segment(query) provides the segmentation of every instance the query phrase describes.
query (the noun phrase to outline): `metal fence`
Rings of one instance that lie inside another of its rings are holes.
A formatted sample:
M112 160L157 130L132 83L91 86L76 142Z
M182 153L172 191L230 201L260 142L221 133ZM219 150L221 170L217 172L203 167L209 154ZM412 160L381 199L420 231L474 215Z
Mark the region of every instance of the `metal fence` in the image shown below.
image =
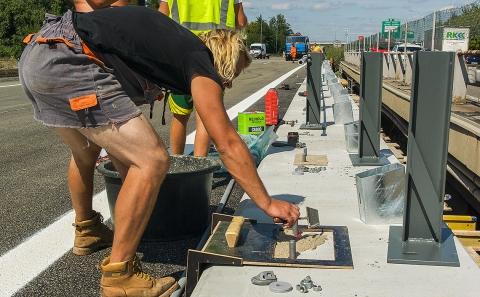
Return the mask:
M418 43L423 43L424 39L424 35L425 31L433 28L434 20L434 14L435 16L435 23L438 24L440 23L443 24L449 20L452 16L461 14L464 7L456 7L447 9L430 13L430 14L420 19L413 21L408 21L408 31L413 31L414 35L413 42ZM405 32L406 27L405 23L401 25L400 30ZM480 1L476 1L477 4ZM469 4L468 6L473 4Z
M423 44L426 31L440 24L448 26L453 25L449 23L452 17L461 15L465 11L475 6L480 6L480 0L478 0L467 5L460 7L455 7L433 12L423 17L418 13L421 18L413 21L409 21L407 31L413 31L414 35L413 39L408 39L408 41L424 45ZM357 40L349 42L346 47L346 51L356 51L369 50L378 40L387 38L382 37L382 33L379 32L370 36L365 36L364 40ZM473 17L469 24L457 24L454 26L467 26L476 22L480 19L480 14ZM400 27L400 31L405 32L408 24L404 23ZM477 33L478 28L475 28L475 33ZM472 35L472 31L472 27L469 34ZM403 43L403 40L398 40ZM413 9L412 12L416 12ZM435 16L435 22L433 21Z

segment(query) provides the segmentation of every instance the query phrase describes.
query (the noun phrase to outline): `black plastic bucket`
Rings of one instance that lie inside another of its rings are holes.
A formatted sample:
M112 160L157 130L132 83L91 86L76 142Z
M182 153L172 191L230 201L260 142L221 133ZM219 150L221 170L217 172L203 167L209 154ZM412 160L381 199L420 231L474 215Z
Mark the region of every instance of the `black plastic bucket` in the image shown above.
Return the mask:
M171 155L171 166L161 187L150 219L142 237L142 241L167 241L183 239L203 233L207 227L210 215L209 210L209 203L212 189L213 173L221 168L220 164L214 159L181 155ZM104 176L107 196L111 216L113 221L116 200L122 184L120 176L111 162L107 161L102 163L97 167L97 171Z

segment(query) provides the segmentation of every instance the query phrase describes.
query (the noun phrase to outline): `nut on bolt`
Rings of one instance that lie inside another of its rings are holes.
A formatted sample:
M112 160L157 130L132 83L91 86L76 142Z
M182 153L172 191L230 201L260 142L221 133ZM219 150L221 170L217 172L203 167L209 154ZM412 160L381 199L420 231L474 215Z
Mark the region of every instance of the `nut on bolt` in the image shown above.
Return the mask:
M284 121L284 124L289 125L292 127L296 124L294 123L298 123L298 120L292 120L290 121Z
M296 290L300 292L301 293L307 293L308 291L307 287L301 284L297 284L296 286Z
M307 277L303 279L300 283L300 285L302 285L306 287L307 289L311 289L313 287L313 283L310 276L307 276Z
M296 148L303 148L307 145L306 144L301 142L297 142L295 145Z

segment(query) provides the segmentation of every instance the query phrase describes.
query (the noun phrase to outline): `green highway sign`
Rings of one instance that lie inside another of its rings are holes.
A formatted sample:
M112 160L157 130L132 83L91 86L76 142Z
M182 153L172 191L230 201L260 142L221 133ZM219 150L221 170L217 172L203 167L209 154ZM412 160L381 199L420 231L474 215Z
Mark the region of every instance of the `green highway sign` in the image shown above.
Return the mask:
M414 37L414 31L408 30L407 37L407 39L413 39ZM405 31L401 31L401 38L405 38Z
M387 32L390 32L390 38L400 38L400 21L396 21L392 19L387 20L389 21L383 21L382 24L382 38L387 38L389 37L389 33Z

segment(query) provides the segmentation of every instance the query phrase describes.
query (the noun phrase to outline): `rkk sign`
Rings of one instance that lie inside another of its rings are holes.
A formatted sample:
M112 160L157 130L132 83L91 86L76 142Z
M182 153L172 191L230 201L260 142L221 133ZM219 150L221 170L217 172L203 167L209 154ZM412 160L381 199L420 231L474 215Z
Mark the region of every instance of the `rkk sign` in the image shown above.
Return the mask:
M446 39L461 40L467 39L466 38L466 32L447 32L446 35Z

